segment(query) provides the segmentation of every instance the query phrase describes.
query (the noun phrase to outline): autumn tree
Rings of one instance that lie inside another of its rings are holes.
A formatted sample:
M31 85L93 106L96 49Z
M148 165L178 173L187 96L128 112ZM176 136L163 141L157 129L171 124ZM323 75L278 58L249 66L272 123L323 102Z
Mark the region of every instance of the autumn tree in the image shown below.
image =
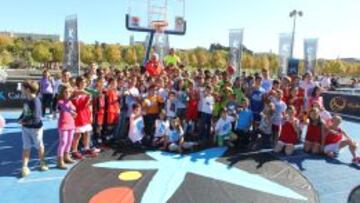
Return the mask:
M241 67L244 69L252 69L252 68L254 65L254 60L252 55L248 53L245 52L245 54L244 52L241 58Z
M13 58L11 54L12 53L10 53L6 50L4 50L0 52L0 65L2 65L6 66L10 64L13 60Z
M121 54L120 47L117 45L107 45L105 49L104 54L106 61L110 63L111 64L118 64L120 62L121 58Z
M128 47L125 52L124 61L128 64L132 65L136 63L137 62L137 58L136 51L134 47Z
M40 63L44 63L45 64L51 60L52 56L51 51L50 53L49 47L48 47L43 43L37 43L34 47L32 52L32 56L34 60Z
M95 57L93 49L93 46L89 45L81 44L80 47L80 56L81 60L84 64L88 65L95 61Z
M217 50L213 52L211 58L211 66L214 68L219 68L221 69L225 68L226 65L226 61L224 53L220 50Z

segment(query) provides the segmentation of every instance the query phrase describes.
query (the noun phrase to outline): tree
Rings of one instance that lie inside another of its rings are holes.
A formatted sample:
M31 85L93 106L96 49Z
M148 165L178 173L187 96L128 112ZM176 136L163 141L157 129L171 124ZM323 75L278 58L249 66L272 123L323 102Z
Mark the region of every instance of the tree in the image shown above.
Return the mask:
M185 65L186 67L186 65L190 65L189 54L189 53L181 51L182 52L177 52L177 54L179 57L181 61L181 63Z
M258 70L260 69L264 69L262 68L269 70L269 61L266 55L257 55L259 56L255 56L255 59L254 68Z
M83 63L87 65L89 65L95 61L95 57L93 49L94 48L90 45L81 44L80 47L80 58Z
M105 49L104 55L107 62L109 62L111 64L118 64L120 62L121 58L121 54L120 47L117 45L107 45Z
M209 65L209 58L210 58L208 53L207 50L206 50L202 48L196 48L194 51L195 55L197 59L197 66L200 67L205 67Z
M103 49L99 46L95 46L94 53L95 60L98 64L99 63L103 62Z
M252 68L254 65L254 60L252 55L248 53L243 53L241 60L241 62L242 66L240 66L244 69L252 69Z
M5 50L10 46L14 43L13 42L12 38L9 37L4 35L0 35L0 52L4 51Z
M125 62L131 65L135 64L137 62L137 58L136 51L134 47L128 47L125 52L125 54L124 58Z
M52 54L52 58L54 62L58 62L58 63L62 62L64 53L63 43L59 42L55 43L54 43L51 50Z
M32 54L33 59L38 62L41 63L46 63L50 61L52 56L50 51L48 47L45 44L41 43L37 43L34 47Z
M3 50L0 54L0 65L8 66L13 60L13 56L6 50Z
M211 62L211 66L214 68L221 68L221 69L225 68L226 64L226 60L224 55L222 51L218 50L217 50L212 53Z
M135 45L134 47L136 51L137 61L137 63L141 64L145 56L145 47L143 45L139 44Z
M196 56L194 52L190 52L188 55L189 61L189 65L191 65L193 67L197 67L198 65L198 61Z

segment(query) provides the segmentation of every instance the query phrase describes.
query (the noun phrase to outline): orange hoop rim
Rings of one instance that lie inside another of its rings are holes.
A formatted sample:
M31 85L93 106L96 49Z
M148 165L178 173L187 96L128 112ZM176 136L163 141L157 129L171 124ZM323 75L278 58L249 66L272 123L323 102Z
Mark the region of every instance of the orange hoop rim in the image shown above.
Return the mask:
M151 22L152 29L153 27L156 31L161 32L165 30L165 29L168 25L168 23L164 20L155 20Z

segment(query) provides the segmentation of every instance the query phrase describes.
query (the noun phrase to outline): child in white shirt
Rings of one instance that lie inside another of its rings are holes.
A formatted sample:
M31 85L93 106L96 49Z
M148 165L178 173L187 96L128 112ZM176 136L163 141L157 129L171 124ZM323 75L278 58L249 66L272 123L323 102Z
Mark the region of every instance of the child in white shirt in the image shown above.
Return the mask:
M230 136L232 132L232 121L233 123L235 119L232 117L228 115L226 108L222 108L220 112L220 117L215 126L215 144L216 142L218 146L222 146L224 145L224 141L231 145L230 140Z
M158 118L155 122L155 132L153 142L153 146L157 147L162 145L164 141L164 138L169 127L169 122L166 118L166 112L163 110L162 110L159 115L159 120Z

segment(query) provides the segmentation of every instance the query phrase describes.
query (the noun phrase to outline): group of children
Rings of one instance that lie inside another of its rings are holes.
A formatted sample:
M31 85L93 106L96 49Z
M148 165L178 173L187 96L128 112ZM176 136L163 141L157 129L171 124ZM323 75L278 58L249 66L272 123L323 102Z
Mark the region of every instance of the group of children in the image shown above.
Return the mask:
M330 157L335 157L339 150L347 146L353 155L352 163L360 163L360 158L356 156L357 143L340 128L341 120L340 116L332 116L324 109L321 95L322 89L314 84L311 73L306 73L303 78L286 76L278 80L270 79L268 69L248 77L243 76L232 80L228 73L217 70L213 72L200 69L190 73L182 67L178 68L175 64L170 64L159 73L150 75L137 67L122 71L92 67L83 75L72 78L69 71L63 69L55 101L59 115L58 122L59 137L58 158L58 168L66 169L66 163L74 163L73 159L83 159L84 155L94 157L110 142L121 140L129 140L135 147L148 147L180 152L199 146L204 147L215 145L254 150L264 148L272 148L278 153L284 151L288 156L293 153L296 145L302 142L301 132L305 132L304 151L314 153L323 153ZM30 150L30 140L34 141L36 147L39 151L41 170L48 170L44 158L44 147L42 139L41 103L37 95L39 88L38 82L25 81L21 87L26 98L23 113L19 120L23 127L22 136L24 143L24 150L22 175L26 176L30 172L27 166Z

